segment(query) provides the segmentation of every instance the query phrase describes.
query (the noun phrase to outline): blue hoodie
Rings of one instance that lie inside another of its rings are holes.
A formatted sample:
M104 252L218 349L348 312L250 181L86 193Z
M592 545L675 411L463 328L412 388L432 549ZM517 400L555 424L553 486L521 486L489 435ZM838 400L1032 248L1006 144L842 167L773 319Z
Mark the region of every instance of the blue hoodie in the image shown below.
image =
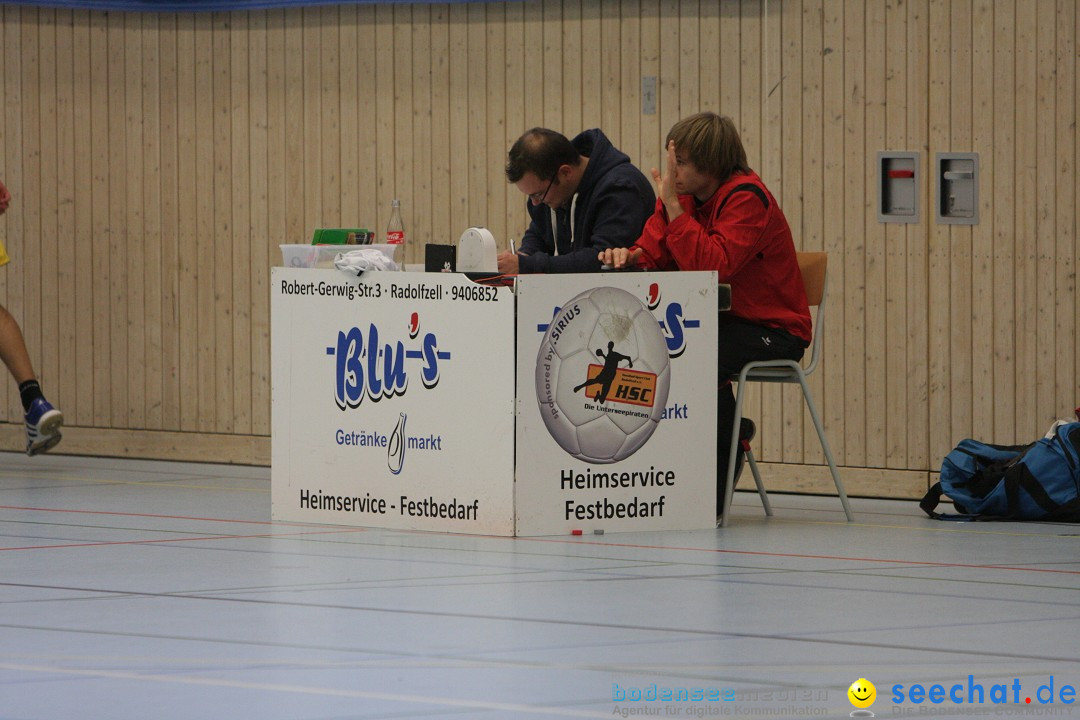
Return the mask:
M557 249L552 230L552 209L544 204L534 206L526 199L527 208L532 220L523 237L520 250L526 254L519 258L519 273L599 272L601 265L597 257L601 250L614 247L629 247L639 238L645 223L653 211L656 199L652 183L632 164L628 156L614 147L600 129L583 131L571 141L577 150L590 159L575 196L567 206L554 211L556 221ZM574 215L571 226L571 207Z

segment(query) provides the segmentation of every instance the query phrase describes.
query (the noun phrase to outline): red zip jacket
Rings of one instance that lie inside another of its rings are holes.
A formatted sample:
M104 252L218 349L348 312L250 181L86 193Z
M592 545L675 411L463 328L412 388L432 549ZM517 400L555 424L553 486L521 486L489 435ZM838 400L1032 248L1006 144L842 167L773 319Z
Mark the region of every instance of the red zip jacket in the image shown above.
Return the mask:
M692 195L678 196L685 213L669 223L665 207L660 199L635 246L644 250L638 264L651 269L716 270L719 282L730 283L732 290L732 307L728 317L784 330L809 344L811 337L811 323L805 291L790 228L776 201L757 174L752 172L735 175L722 185L707 202L699 206Z

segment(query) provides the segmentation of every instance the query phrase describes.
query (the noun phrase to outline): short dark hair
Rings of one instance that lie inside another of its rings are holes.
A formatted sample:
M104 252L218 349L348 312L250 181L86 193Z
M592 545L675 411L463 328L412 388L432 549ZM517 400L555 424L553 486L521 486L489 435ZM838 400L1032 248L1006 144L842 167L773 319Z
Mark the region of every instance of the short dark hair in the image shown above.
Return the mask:
M746 153L735 125L731 118L710 112L701 112L678 121L669 132L664 146L674 140L676 151L681 153L701 171L724 182L737 172L750 172Z
M554 178L559 168L565 164L576 166L580 164L581 155L569 140L560 133L549 129L536 127L526 132L514 143L509 152L505 172L509 183L516 183L529 171L542 180Z

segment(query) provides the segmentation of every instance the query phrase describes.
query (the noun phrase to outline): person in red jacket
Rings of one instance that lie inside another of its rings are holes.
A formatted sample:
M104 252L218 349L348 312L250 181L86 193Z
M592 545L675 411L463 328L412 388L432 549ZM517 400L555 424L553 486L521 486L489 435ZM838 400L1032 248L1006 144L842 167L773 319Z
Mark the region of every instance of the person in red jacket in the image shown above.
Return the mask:
M720 313L717 351L720 386L718 397L717 448L718 513L723 501L735 405L731 380L749 360L800 359L811 338L811 320L792 235L785 216L763 181L748 165L745 151L732 119L704 111L675 123L666 139L666 172L651 169L658 196L655 211L647 222L640 238L629 248L606 249L598 255L601 262L616 269L637 265L646 269L716 270L719 282L731 284L731 311ZM754 423L744 417L739 436L747 443L754 435ZM737 479L742 466L742 442L735 458Z

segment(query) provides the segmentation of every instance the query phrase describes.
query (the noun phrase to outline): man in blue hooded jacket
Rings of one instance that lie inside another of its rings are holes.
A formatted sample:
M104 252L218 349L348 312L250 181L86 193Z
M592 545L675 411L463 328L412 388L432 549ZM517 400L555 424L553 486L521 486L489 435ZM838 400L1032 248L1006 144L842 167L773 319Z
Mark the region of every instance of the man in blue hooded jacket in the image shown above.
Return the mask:
M520 137L509 150L506 178L528 197L527 207L532 222L523 237L518 252L504 252L498 255L498 269L502 274L593 272L600 270L599 250L630 246L639 238L655 204L654 185L630 161L628 156L614 147L600 129L585 130L571 141L558 132L543 128L533 128Z

